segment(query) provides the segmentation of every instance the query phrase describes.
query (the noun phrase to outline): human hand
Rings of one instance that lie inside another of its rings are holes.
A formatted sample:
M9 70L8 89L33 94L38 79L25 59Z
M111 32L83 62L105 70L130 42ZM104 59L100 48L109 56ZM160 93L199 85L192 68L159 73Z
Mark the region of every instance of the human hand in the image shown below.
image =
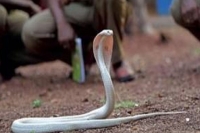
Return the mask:
M189 23L194 23L196 21L200 21L200 9L195 0L182 0L181 7L181 11L182 17L184 22Z
M61 23L60 25L59 23L58 32L58 38L59 44L65 48L74 49L75 47L75 43L74 45L75 41L74 43L75 38L75 34L73 29L69 24L65 23Z

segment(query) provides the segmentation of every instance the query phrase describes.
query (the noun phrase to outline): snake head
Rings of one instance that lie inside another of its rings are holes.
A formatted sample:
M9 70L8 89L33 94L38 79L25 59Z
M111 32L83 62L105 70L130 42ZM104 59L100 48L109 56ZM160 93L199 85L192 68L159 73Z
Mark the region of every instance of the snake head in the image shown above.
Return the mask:
M113 31L108 29L101 31L99 34L98 33L94 39L93 44L93 52L96 60L98 60L97 57L97 52L100 47L101 47L104 59L105 63L105 64L109 70L110 66L110 64L112 55L113 47Z

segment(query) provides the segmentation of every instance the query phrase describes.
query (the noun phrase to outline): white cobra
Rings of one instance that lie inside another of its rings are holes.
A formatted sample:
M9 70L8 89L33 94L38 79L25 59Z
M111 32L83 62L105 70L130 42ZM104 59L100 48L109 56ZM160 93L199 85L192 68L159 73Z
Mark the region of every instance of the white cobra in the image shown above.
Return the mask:
M164 115L184 113L186 112L160 112L145 114L138 115L126 117L106 119L111 114L114 109L115 99L115 93L113 85L109 71L110 69L111 58L113 45L113 34L112 30L104 30L98 34L95 38L93 44L93 50L95 58L101 74L105 89L106 99L106 103L101 107L90 112L80 115L69 116L57 117L52 117L46 118L48 117L30 118L24 118L16 120L12 123L12 127L11 128L14 133L43 133L61 131L68 131L72 130L85 129L100 128L113 126L118 125L122 123L125 123L142 119L155 116Z

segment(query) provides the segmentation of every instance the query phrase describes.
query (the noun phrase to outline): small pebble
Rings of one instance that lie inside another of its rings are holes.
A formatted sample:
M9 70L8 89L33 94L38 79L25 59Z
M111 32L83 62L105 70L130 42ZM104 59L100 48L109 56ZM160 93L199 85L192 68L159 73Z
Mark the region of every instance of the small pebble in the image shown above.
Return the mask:
M186 122L189 122L190 120L190 118L186 118Z

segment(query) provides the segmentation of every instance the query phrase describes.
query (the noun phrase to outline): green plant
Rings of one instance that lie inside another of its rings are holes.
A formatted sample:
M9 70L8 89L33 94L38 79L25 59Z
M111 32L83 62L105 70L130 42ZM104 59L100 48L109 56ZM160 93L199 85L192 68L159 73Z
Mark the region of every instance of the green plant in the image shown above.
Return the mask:
M138 105L139 104L135 103L132 101L126 100L128 101L122 101L119 103L115 104L115 108L117 109L122 108L128 108L137 107Z
M138 105L138 104L134 102L129 100L124 100L126 101L119 100L121 101L115 104L115 109L124 108L128 108L137 107ZM106 100L107 99L103 98L100 100L100 104L101 103L105 104Z
M41 100L37 99L35 100L34 100L32 104L33 108L39 108L42 104Z

